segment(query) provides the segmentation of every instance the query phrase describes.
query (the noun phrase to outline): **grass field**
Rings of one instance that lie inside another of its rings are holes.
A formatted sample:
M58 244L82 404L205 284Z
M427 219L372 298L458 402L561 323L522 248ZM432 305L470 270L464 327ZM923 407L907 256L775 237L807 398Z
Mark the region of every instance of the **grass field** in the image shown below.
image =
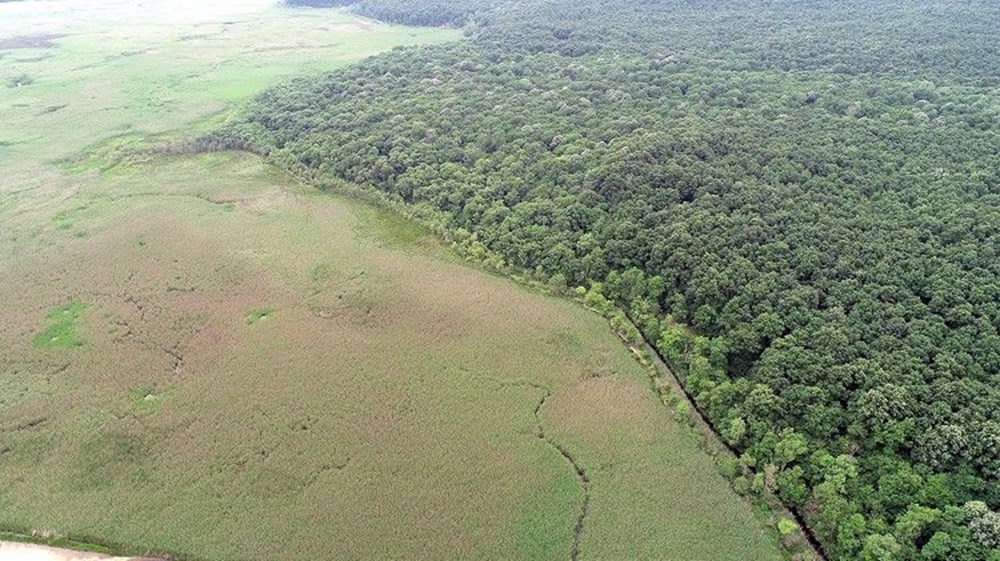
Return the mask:
M417 226L359 202L316 192L245 153L118 159L124 147L194 134L224 120L234 103L284 76L349 62L395 45L456 40L458 32L382 26L337 11L216 8L193 21L145 17L122 6L67 12L53 25L23 6L0 15L0 119L0 405L0 530L39 531L194 558L225 561L285 559L570 559L578 548L579 559L781 560L776 534L730 489L688 431L674 423L649 387L646 375L599 317L566 300L544 296L466 266Z

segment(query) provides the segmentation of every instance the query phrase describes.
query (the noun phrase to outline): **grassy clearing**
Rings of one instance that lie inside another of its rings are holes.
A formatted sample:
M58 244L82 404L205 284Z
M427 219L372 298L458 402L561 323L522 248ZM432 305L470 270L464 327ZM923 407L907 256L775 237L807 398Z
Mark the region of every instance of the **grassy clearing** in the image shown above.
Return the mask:
M46 316L46 320L50 322L49 326L35 336L32 342L35 348L40 349L74 348L83 346L84 343L79 333L79 321L87 310L87 305L79 301L74 301L56 307Z
M263 2L221 2L213 16L213 6L199 6L202 15L192 18L167 4L148 3L138 7L113 0L70 8L71 2L52 2L43 10L26 3L0 5L0 38L9 38L0 45L0 54L6 54L0 73L4 93L0 97L0 122L5 122L3 140L10 144L0 152L0 161L8 172L35 165L27 159L53 160L77 156L81 148L116 136L134 139L175 131L187 134L212 127L226 117L228 108L282 78L347 64L398 45L432 43L457 39L458 31L380 25L337 11L283 9ZM45 27L58 27L58 32L45 31Z
M568 559L584 492L564 452L587 470L589 504L579 542L581 559L780 560L776 534L717 476L711 460L663 410L640 369L601 319L566 300L547 297L467 267L415 224L344 197L318 194L247 154L220 153L188 157L136 157L135 148L181 136L224 118L229 102L282 75L346 62L395 44L452 40L456 33L380 26L334 11L269 9L192 23L95 25L82 15L60 27L41 60L29 49L18 49L16 66L39 80L0 99L5 138L16 142L0 151L0 296L9 304L0 318L0 501L0 528L60 536L95 537L134 552L150 550L206 559ZM19 34L36 33L34 21L22 14Z

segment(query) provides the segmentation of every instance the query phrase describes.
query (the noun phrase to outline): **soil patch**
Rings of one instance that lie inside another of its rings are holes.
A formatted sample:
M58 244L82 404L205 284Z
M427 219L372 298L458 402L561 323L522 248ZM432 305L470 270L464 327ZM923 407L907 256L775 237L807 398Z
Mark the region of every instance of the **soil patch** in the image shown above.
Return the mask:
M163 561L149 558L117 557L95 553L69 550L41 545L15 542L0 542L0 559L7 561Z

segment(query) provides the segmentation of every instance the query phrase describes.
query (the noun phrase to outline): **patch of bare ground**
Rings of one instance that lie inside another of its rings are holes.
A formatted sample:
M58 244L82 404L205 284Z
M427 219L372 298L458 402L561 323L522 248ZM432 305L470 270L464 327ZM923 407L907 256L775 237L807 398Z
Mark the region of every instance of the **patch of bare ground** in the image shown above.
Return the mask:
M47 33L43 34L23 35L4 38L0 38L0 50L25 49L46 49L56 47L53 41L64 36L63 34L57 34Z
M98 553L86 552L28 543L2 541L0 545L0 559L7 561L165 561L159 559L135 557L119 557Z

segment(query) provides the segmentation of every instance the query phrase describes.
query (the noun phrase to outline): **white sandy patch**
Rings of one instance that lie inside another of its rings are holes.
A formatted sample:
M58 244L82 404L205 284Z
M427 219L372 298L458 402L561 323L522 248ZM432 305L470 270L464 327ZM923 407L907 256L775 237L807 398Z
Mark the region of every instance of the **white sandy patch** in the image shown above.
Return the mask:
M134 561L138 558L116 557L93 553L73 551L40 545L11 542L0 542L0 561Z

